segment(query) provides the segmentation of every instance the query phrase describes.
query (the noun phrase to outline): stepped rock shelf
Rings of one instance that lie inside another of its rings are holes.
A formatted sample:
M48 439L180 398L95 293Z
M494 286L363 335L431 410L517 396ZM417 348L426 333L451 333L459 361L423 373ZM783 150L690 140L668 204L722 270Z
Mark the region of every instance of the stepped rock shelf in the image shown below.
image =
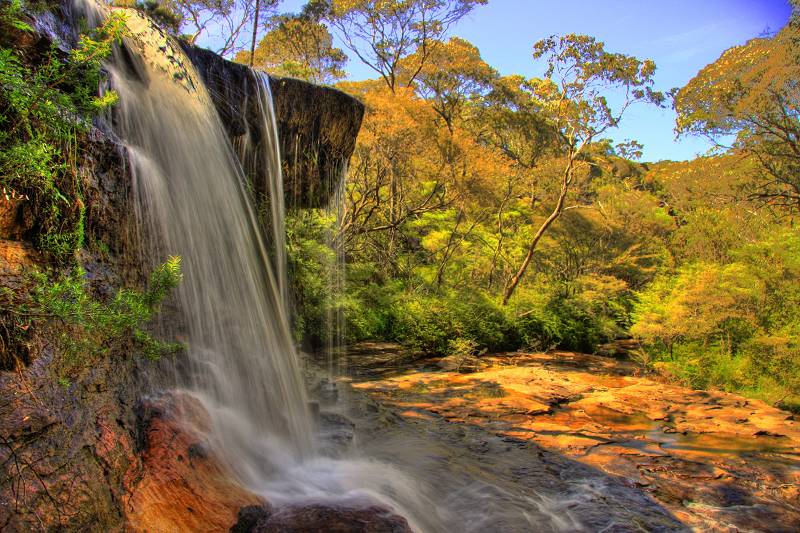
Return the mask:
M570 458L620 480L656 500L681 522L696 531L794 532L800 530L800 427L794 415L758 401L719 391L699 391L660 382L642 374L639 365L606 357L566 352L498 354L481 358L472 368L455 371L444 360L436 364L406 363L402 349L368 345L351 349L350 362L354 369L353 386L409 420L466 428L497 436L521 446L552 452L558 457ZM653 531L654 521L643 529Z

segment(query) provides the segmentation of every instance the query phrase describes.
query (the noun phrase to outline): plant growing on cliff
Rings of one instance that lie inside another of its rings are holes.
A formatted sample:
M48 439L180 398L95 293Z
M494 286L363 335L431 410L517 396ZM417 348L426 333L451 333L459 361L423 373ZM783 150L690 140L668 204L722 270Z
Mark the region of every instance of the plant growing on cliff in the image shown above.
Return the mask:
M124 21L120 16L112 16L99 28L81 36L75 49L66 54L53 45L44 55L19 47L32 29L23 19L22 5L16 1L0 7L0 131L0 185L8 195L30 201L34 217L35 242L39 249L59 261L67 260L83 244L83 222L84 208L81 185L77 170L79 138L89 130L91 117L116 102L116 95L112 90L99 97L98 90L101 80L101 65L123 33Z
M146 331L145 325L160 309L161 303L180 282L182 278L179 257L171 257L152 272L148 289L144 291L122 288L106 300L92 293L84 269L77 267L67 274L52 281L45 272L31 272L28 282L29 290L24 293L6 290L0 294L0 320L6 334L13 333L20 337L30 330L46 329L50 331L55 351L54 368L61 381L65 381L73 374L126 345L152 361L181 349L183 345L158 341ZM13 363L6 352L3 356L2 367L11 368ZM10 347L4 343L2 351L9 352Z

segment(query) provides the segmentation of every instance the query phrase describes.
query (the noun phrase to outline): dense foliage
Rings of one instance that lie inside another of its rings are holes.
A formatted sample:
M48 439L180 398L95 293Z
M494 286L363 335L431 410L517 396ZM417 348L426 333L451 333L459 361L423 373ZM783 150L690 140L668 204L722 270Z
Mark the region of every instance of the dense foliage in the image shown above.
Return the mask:
M88 130L92 116L115 102L116 96L112 91L98 97L101 61L110 53L112 44L119 39L124 27L124 19L114 15L100 28L81 36L78 46L68 54L61 52L54 43L42 57L21 57L14 45L33 29L22 19L22 5L16 0L0 8L0 144L0 183L6 196L30 198L35 209L35 241L39 249L59 261L66 261L83 245L84 208L81 187L76 168L81 138Z
M556 348L592 352L617 339L638 339L640 348L629 354L650 370L695 388L713 387L750 394L787 407L800 406L800 315L796 314L800 233L796 230L797 53L796 19L780 32L727 52L675 96L679 132L737 139L714 155L686 162L637 163L642 147L634 140L614 146L605 136L619 124L630 105L664 104L666 98L652 88L653 62L606 51L603 43L581 35L554 36L534 44L533 57L544 62L544 77L503 76L483 61L477 48L462 39L443 40L442 34L420 46L402 47L402 36L391 33L400 13L387 1L387 12L368 19L366 3L352 2L337 11L322 17L355 48L372 38L387 42L374 50L393 50L391 59L354 54L381 75L377 80L339 83L339 87L364 101L367 110L339 213L291 213L290 255L303 280L296 285L299 335L318 347L330 343L326 317L344 315L345 340L391 339L429 354L480 353L499 350ZM346 285L340 289L328 282L337 256L347 257ZM381 24L387 33L372 33L370 24Z
M153 271L147 291L120 289L110 298L102 298L95 295L89 286L83 268L76 267L65 275L55 276L36 271L30 273L25 283L25 291L13 290L7 287L0 288L0 362L3 368L14 368L24 362L19 360L20 347L30 343L35 332L47 332L48 341L55 354L51 368L63 383L68 383L71 376L125 346L147 358L153 359L182 349L181 345L159 341L146 331L145 325L159 309L162 301L181 281L180 258L172 257Z

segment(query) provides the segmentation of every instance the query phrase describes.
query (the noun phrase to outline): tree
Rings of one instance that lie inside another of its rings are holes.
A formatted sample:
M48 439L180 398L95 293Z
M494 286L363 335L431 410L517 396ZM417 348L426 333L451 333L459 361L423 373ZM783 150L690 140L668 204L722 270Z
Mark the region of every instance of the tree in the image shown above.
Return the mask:
M392 92L399 84L410 85L418 75L433 49L444 36L451 25L466 15L477 5L485 4L488 0L311 0L312 9L324 11L326 20L339 32L346 46L365 64L379 74ZM402 60L413 54L417 58L413 65L406 63L404 80L398 79Z
M347 58L342 50L333 46L332 36L326 26L304 13L297 15L281 15L272 17L267 24L269 31L258 44L254 54L243 51L236 55L236 62L249 63L254 67L280 75L290 76L324 84L330 84L344 77L343 67Z
M452 131L454 120L460 117L467 102L476 101L486 95L491 89L493 80L498 77L498 73L481 58L479 50L469 42L460 38L452 37L445 43L439 44L429 51L427 60L420 57L421 50L401 61L401 77L409 79L416 74L415 87L418 94L429 101L438 115L444 120L448 128Z
M482 141L495 147L524 170L533 170L541 158L553 153L552 148L555 144L555 133L542 108L542 102L536 94L536 87L540 80L529 80L518 74L499 78L493 81L491 91L482 101L480 105L477 136Z
M565 210L577 208L564 205L576 176L576 167L586 147L610 129L617 127L625 111L634 103L648 101L660 103L664 96L652 89L655 64L650 60L641 61L633 57L605 51L604 44L588 36L570 34L562 37L552 36L534 44L534 59L546 59L546 78L532 84L532 90L556 135L559 155L563 163L556 201L550 213L532 237L528 250L519 267L507 284L502 301L506 305L525 274L541 238ZM613 107L606 98L606 91L620 92L621 104Z
M250 48L249 65L252 69L258 33L258 29L260 20L260 9L261 5L260 0L255 0L254 14L253 18L252 31L252 35Z
M253 43L247 43L247 30L252 27L253 31L252 42L257 38L260 17L257 11L262 15L264 9L274 8L281 0L114 0L114 4L125 7L133 7L144 11L176 34L181 35L191 44L206 45L220 55L229 56Z
M679 134L693 134L707 136L721 145L729 136L734 136L733 151L752 156L760 163L762 175L750 192L751 197L769 205L800 212L800 70L800 22L795 15L786 27L774 36L750 40L747 44L729 49L718 60L704 68L684 87L675 96L674 106L678 116L676 129Z
M349 170L349 184L345 196L345 211L340 234L350 242L359 237L371 240L369 246L375 249L383 266L394 272L400 269L395 256L398 232L402 225L426 213L444 207L447 173L440 160L433 110L409 89L400 88L394 93L378 81L349 83L343 87L351 92L358 92L367 109L364 122Z
M145 13L154 20L162 27L176 35L180 33L180 27L183 22L181 14L177 11L172 3L159 0L113 0L112 5L119 7L133 8Z

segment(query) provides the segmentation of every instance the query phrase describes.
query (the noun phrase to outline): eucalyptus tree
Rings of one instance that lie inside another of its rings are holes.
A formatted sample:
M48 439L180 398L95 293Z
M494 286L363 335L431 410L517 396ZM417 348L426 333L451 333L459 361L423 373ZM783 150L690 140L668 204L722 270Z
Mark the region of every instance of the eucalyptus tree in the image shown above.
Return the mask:
M277 74L299 78L322 84L331 84L345 77L343 68L347 60L345 53L333 45L332 35L326 26L305 13L295 14L286 14L270 17L266 24L268 30L253 52L243 51L237 54L236 60L243 63L249 63L257 68Z
M310 9L325 13L324 17L339 33L345 45L356 57L380 76L392 92L400 85L410 85L416 78L433 50L442 40L451 26L470 12L475 6L485 4L489 0L312 0ZM413 55L416 59L413 65L405 62L406 75L400 80L400 71L403 60Z
M566 205L578 175L578 169L586 148L611 129L617 127L626 111L636 102L662 103L665 96L653 90L655 64L649 60L643 61L631 56L606 51L604 44L589 36L571 34L564 36L554 36L541 40L534 45L533 58L544 60L547 66L544 79L530 80L528 86L538 108L547 120L548 127L554 134L556 160L561 168L552 179L557 183L554 203L549 209L549 214L534 232L521 263L507 283L503 295L503 304L507 304L526 272L541 239L556 220L567 210L578 208L582 205L579 199L572 205Z
M491 92L493 82L500 74L483 60L477 47L465 40L457 37L451 37L448 41L439 44L429 51L427 59L421 59L419 51L403 60L399 70L401 78L408 80L414 75L413 85L416 93L431 103L434 110L445 123L448 129L452 132L456 120L463 119L469 103L477 103Z
M265 14L273 10L281 0L112 0L112 4L143 10L171 31L192 44L202 45L224 56L230 56L241 50L252 46L251 39L254 43L261 28L261 21Z
M709 137L723 147L753 157L759 162L762 172L750 192L751 197L771 206L786 209L794 213L800 212L800 21L795 15L784 29L773 36L754 39L744 45L730 48L716 61L703 68L687 85L677 92L674 103L678 116L676 130L680 135L693 134ZM733 138L730 147L724 144Z

